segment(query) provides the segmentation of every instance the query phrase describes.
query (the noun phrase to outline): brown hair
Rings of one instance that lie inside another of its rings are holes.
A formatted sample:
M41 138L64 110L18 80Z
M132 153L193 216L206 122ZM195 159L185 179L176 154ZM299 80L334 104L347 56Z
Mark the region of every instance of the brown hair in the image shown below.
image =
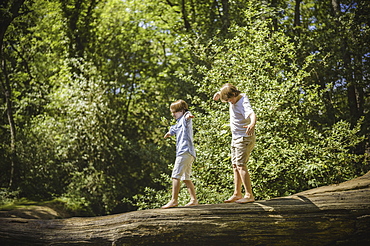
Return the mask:
M220 96L221 100L227 102L230 98L239 96L241 92L233 85L229 83L227 83L223 85L223 86L220 90Z
M185 101L180 99L181 100L178 100L174 102L170 105L170 108L171 112L178 112L182 111L187 112L188 110L188 105Z

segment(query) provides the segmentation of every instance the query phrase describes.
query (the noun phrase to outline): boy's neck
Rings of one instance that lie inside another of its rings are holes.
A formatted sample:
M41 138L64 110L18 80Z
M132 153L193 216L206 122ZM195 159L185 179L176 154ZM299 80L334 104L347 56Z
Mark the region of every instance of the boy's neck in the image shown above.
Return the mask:
M242 95L240 93L236 98L235 105L242 97Z

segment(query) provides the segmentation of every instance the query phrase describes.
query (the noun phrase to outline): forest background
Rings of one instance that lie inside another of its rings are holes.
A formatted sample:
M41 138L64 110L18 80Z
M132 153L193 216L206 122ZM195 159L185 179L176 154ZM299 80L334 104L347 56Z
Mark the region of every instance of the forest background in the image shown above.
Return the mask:
M9 0L0 2L0 78L1 88L0 113L0 203L5 204L23 198L36 201L56 200L84 215L102 215L139 209L158 208L169 200L171 185L170 174L175 157L175 139L164 140L163 136L174 122L169 110L170 103L178 99L186 99L195 118L193 122L197 159L193 166L193 177L200 204L219 203L232 194L233 180L229 154L230 133L228 123L228 105L212 101L213 94L226 82L232 83L248 95L258 118L256 129L257 143L248 165L256 198L265 199L288 195L315 187L342 182L364 174L369 170L370 110L370 5L369 1L323 0L198 0ZM187 202L187 193L182 189L180 205Z

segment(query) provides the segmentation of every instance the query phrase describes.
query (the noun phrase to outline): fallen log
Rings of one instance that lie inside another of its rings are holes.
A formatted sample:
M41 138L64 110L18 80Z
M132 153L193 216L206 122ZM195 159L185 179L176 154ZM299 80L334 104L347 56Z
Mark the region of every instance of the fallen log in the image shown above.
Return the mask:
M59 219L47 220L12 218L0 218L0 245L171 245L175 244L182 245L348 245L370 245L370 172L361 177L336 185L321 187L296 194L291 196L259 201L246 204L224 204L204 205L166 209L153 209L99 217Z

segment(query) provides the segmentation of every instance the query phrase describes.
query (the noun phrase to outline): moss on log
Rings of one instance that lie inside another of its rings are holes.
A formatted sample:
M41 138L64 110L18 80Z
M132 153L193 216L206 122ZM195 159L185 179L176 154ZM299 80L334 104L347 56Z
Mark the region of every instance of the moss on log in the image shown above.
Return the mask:
M370 172L363 176L337 185L321 187L290 196L254 202L247 204L224 204L204 205L166 209L155 209L98 217L45 220L13 218L0 218L0 239L1 245L171 245L175 244L182 245L348 245L370 245Z

